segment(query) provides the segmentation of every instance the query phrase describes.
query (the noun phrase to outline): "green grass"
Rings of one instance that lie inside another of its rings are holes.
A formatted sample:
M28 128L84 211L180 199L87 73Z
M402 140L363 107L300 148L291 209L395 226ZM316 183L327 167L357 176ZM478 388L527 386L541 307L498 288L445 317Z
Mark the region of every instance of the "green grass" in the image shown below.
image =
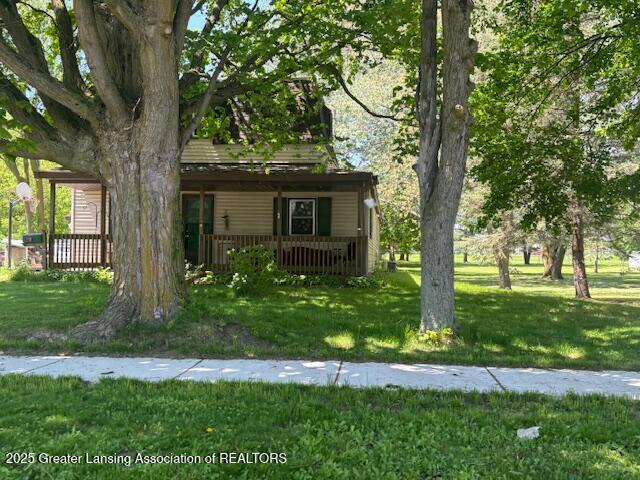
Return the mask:
M599 274L589 274L594 301L574 301L569 267L564 282L540 280L541 265L520 266L517 258L514 263L519 272L513 276L514 291L509 292L496 289L496 269L492 266L458 264L456 268L456 291L457 315L462 325L461 337L449 343L436 345L417 336L419 317L419 269L416 263L404 263L399 273L387 276L387 286L380 289L361 289L320 287L275 289L261 298L234 298L229 288L218 286L192 287L190 305L179 319L159 331L136 327L123 332L117 339L104 344L81 345L73 341L48 341L28 340L35 330L62 332L97 315L105 304L108 288L100 284L86 283L44 282L32 283L0 281L0 350L7 352L65 352L74 351L185 356L247 356L447 363L488 365L625 369L640 370L640 272L621 274L621 265L613 262L602 266Z
M75 378L52 379L45 377L1 376L2 410L0 417L0 479L145 479L172 478L205 479L228 478L309 479L470 479L474 478L599 479L640 479L640 404L629 400L568 396L558 399L536 395L494 394L375 389L363 390L333 387L231 383L212 384L172 381L154 384L128 380L107 380L92 385ZM30 452L54 455L169 454L207 455L218 452L270 452L285 452L287 464L256 465L134 465L128 468L120 465L5 465L6 452ZM540 439L525 441L516 439L516 429L535 425L541 426Z

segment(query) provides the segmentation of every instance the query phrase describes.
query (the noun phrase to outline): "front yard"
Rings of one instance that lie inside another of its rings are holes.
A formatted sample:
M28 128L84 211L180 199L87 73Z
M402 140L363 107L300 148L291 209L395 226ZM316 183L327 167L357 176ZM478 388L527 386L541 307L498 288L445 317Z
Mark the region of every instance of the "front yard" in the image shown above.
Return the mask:
M419 272L417 263L404 263L399 273L386 276L387 285L379 289L314 287L302 288L287 287L277 288L260 298L234 298L230 290L222 286L191 287L191 304L181 318L161 330L151 330L138 327L124 332L116 339L103 344L82 345L55 335L98 314L105 303L109 287L96 283L32 282L0 281L0 351L7 353L51 352L83 352L180 356L302 357L306 358L489 365L623 369L640 370L640 273L621 273L619 262L602 266L599 274L591 274L593 302L574 301L569 267L564 282L556 283L540 279L541 265L522 266L515 263L519 272L513 276L514 292L497 290L495 267L458 263L456 290L458 316L462 325L461 337L452 341L436 343L418 337L419 305Z
M3 393L0 421L0 477L4 479L45 478L145 479L172 478L364 479L525 478L588 479L619 479L640 477L640 438L636 429L640 421L639 402L608 398L568 396L558 399L536 395L492 394L378 389L364 390L334 387L310 387L248 383L224 383L208 384L174 381L153 384L127 380L106 380L90 385L76 378L51 379L46 377L0 376L0 389ZM271 452L287 454L285 464L135 464L131 466L90 464L68 465L41 464L7 465L3 458L7 452L28 452L55 455L167 455L205 455L224 452L246 453ZM540 439L517 440L516 429L540 425Z

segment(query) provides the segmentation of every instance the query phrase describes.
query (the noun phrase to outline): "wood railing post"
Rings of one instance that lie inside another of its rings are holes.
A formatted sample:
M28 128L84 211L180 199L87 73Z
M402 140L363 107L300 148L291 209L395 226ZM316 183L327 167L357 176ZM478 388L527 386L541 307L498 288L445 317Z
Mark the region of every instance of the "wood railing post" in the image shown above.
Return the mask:
M363 269L364 259L362 244L363 244L362 240L364 235L364 192L362 186L358 191L358 227L357 234L358 238L356 242L356 256L357 260L356 265L356 275L365 275L367 270Z
M55 264L54 262L55 230L56 190L56 184L54 181L50 181L50 205L49 233L48 238L49 239L48 252L49 257L48 266L50 268L54 268Z
M106 187L103 184L101 187L101 203L100 226L100 262L103 268L106 266L106 243L106 207L107 203L106 199L107 191Z
M277 197L278 198L277 203L276 221L277 241L277 261L278 267L282 267L283 262L282 253L282 193L282 189L283 188L279 187Z

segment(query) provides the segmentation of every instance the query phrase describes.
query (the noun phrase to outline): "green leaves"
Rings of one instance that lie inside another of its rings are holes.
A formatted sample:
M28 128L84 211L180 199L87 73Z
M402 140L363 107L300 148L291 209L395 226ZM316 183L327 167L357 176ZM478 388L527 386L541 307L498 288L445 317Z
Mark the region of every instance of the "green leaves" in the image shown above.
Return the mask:
M576 200L587 207L596 218L604 219L621 203L634 199L617 186L622 177L617 167L624 161L620 143L630 147L637 141L640 130L640 116L634 114L635 105L632 100L638 94L640 70L640 37L629 34L640 26L640 21L630 15L627 2L579 2L563 0L518 1L502 1L498 8L500 21L486 22L492 26L491 34L498 42L497 46L479 56L479 64L486 78L473 95L472 102L476 123L473 133L472 151L481 161L471 170L475 178L490 187L483 210L485 223L497 218L501 212L521 206L524 210L522 225L530 229L543 219L550 226L563 227L568 207Z

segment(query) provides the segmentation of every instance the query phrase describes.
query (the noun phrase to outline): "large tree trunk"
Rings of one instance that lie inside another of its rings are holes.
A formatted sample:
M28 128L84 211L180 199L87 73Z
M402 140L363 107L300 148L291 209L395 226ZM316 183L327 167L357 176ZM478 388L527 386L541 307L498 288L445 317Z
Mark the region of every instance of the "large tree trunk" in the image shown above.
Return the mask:
M473 3L467 0L442 0L443 42L442 83L442 103L439 118L437 114L438 67L437 54L437 0L422 0L422 26L419 99L418 106L420 125L420 144L419 159L415 166L419 181L421 210L420 222L421 232L421 332L449 328L459 332L459 325L455 315L454 288L454 246L453 231L458 210L466 166L469 131L471 117L468 111L468 98L473 86L469 80L478 43L469 38L470 19Z
M128 126L105 131L98 137L100 170L110 194L112 213L113 258L114 280L107 307L98 319L75 328L75 335L83 340L107 339L122 327L135 322L158 325L172 317L182 305L186 296L184 277L184 257L181 237L179 136L178 113L178 82L175 69L170 66L174 60L174 44L160 33L149 38L140 46L145 102L138 107L141 111L140 116Z
M422 251L421 261L422 265L421 286L421 332L446 328L451 328L455 331L459 330L459 324L455 316L454 281L454 239L453 230L456 214L451 211L456 208L455 198L439 199L445 192L438 193L438 197L434 199L437 192L433 192L432 201L426 202L422 209L421 243Z
M584 238L583 231L582 214L579 208L575 208L571 218L572 228L572 239L571 243L572 247L573 277L576 298L581 299L586 299L591 298L588 282L584 258Z
M74 332L76 336L84 340L96 340L107 339L128 324L137 322L158 325L175 314L184 301L186 292L183 277L184 264L180 231L180 174L177 147L164 149L161 133L155 134L148 131L138 134L134 144L142 146L138 151L123 150L119 155L111 154L112 179L108 183L112 211L111 230L114 245L113 256L114 280L107 307L98 319L78 327Z

